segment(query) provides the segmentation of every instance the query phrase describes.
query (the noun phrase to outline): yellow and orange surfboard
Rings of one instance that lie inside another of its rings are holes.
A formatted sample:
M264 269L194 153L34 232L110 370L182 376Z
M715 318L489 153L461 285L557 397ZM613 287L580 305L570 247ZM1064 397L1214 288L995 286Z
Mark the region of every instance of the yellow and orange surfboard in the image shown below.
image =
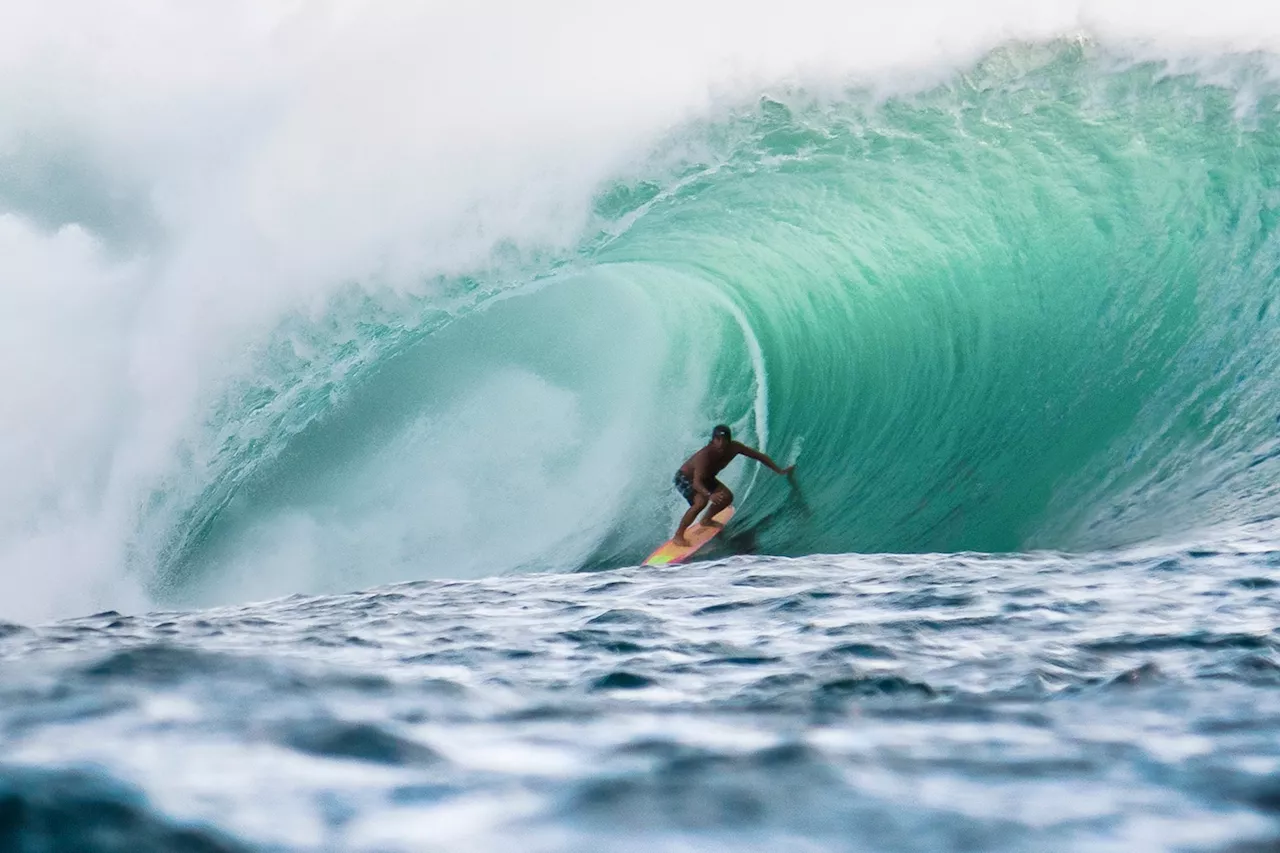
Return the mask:
M733 506L728 506L712 518L720 527L707 526L699 522L690 526L686 531L687 546L678 546L669 540L652 553L644 562L643 566L662 566L682 563L718 534L733 516L735 511Z

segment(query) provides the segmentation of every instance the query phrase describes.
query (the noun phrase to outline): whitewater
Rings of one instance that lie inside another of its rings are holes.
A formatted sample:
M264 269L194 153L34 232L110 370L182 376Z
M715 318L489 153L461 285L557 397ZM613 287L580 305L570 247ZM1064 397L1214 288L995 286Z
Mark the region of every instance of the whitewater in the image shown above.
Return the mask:
M1272 850L1280 841L1280 200L1280 12L1255 2L967 2L834 3L460 4L308 0L0 3L0 777L0 847L23 851L302 850ZM719 422L797 473L782 479L743 459L725 471L739 514L696 564L638 569L683 511L671 474Z

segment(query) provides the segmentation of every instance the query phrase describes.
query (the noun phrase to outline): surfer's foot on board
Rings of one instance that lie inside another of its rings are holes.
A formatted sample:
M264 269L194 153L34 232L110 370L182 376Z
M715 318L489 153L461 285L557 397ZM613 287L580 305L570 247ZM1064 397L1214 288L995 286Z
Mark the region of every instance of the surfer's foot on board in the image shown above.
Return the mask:
M672 538L671 543L679 547L689 547L689 542L682 536L677 535Z

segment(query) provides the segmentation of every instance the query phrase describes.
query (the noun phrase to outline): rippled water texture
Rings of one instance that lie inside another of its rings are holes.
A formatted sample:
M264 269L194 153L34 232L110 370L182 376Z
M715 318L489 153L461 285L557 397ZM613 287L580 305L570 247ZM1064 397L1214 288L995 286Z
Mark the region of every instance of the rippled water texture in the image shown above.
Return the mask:
M291 598L254 606L132 617L106 613L36 629L8 628L2 646L0 829L23 850L903 850L1272 850L1280 841L1280 633L1276 629L1280 553L1250 538L1201 550L1149 550L1093 555L739 558L675 569L412 583L351 595Z

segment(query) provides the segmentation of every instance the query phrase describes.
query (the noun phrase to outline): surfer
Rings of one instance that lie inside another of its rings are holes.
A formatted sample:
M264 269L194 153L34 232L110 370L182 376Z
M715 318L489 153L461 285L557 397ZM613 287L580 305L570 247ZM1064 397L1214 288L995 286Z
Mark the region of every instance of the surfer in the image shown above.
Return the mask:
M675 487L691 506L680 521L672 541L676 546L688 546L683 534L703 509L707 508L701 524L714 527L721 526L711 519L733 502L733 493L715 478L736 456L742 455L761 462L778 474L789 475L795 467L781 468L766 454L733 440L728 426L722 424L714 427L710 442L694 454L681 466L674 479Z

